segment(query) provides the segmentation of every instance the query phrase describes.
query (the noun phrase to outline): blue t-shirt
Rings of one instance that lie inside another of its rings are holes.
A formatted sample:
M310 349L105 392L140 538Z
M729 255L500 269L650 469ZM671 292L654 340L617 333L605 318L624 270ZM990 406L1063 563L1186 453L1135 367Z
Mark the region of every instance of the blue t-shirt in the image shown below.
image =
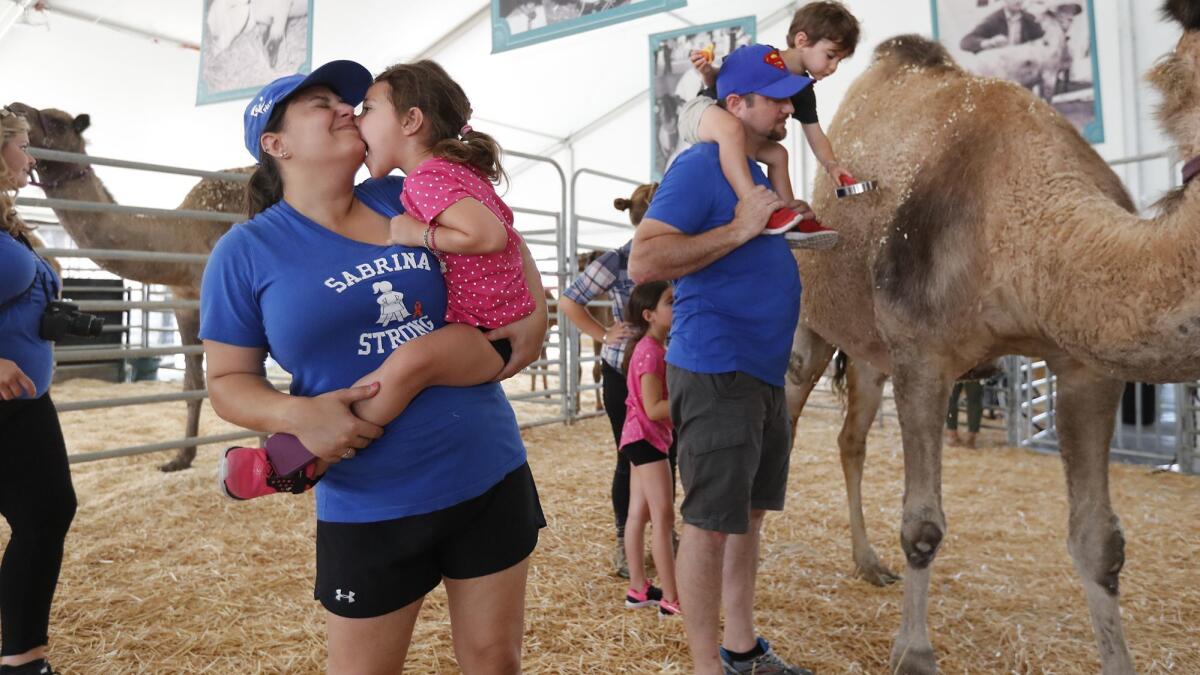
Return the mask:
M676 281L671 338L666 360L675 366L699 373L743 372L772 385L783 387L794 332L799 316L801 286L797 265L783 236L761 234L711 264ZM644 217L661 221L689 235L696 235L731 222L738 199L721 171L716 143L698 143L679 155L667 171ZM756 163L748 159L754 183L770 187L769 181Z
M348 239L306 218L283 200L246 222L238 224L218 241L205 270L201 294L201 338L238 346L264 348L292 377L291 394L313 396L352 385L357 379L379 367L395 347L443 326L447 293L436 259L424 248L373 245ZM318 519L334 522L373 522L440 510L482 494L527 459L515 417L498 383L469 387L430 387L417 396L400 416L385 427L385 434L350 460L334 464L316 488ZM399 200L403 178L391 177L366 181L355 189L358 199L388 218L402 211Z
M11 360L33 381L39 398L46 393L50 385L53 372L53 343L39 337L41 318L48 303L57 298L62 283L50 265L23 243L6 233L0 232L0 358ZM22 393L21 398L30 398L27 393Z

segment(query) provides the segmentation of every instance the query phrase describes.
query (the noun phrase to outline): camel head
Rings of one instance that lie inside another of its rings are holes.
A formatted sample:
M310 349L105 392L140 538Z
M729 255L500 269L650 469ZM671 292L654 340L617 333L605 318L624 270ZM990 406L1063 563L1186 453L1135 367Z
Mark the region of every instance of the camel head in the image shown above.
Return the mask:
M30 126L30 142L33 147L79 153L83 153L85 144L82 134L90 125L90 116L86 114L73 116L63 111L55 109L40 110L18 102L10 104L9 108L25 117Z
M1181 157L1188 160L1200 153L1200 0L1166 0L1162 7L1163 18L1178 22L1184 31L1174 50L1161 58L1148 74L1147 80L1161 92L1162 100L1157 112L1157 117L1167 134L1174 139Z
M10 104L9 108L24 116L30 127L29 137L31 147L84 154L86 142L82 134L90 125L90 116L86 114L74 116L57 109L37 109L25 104L17 102ZM39 160L36 169L40 183L56 183L61 177L82 171L80 165L63 162Z
M630 198L618 198L614 200L614 208L623 211L629 211L631 223L636 226L640 223L658 187L658 183L650 183L641 185L635 188Z

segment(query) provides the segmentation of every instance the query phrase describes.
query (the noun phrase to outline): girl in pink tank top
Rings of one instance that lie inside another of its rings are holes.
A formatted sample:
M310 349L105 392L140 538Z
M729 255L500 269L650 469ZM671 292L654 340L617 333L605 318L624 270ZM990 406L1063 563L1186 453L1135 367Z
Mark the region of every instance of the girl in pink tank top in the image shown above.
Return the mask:
M513 213L492 188L505 175L499 161L500 148L491 136L474 130L467 124L472 108L462 88L437 64L431 61L394 65L379 75L368 91L357 124L367 148L366 165L373 177L385 176L398 167L406 176L400 199L406 211L390 220L391 243L429 249L441 264L447 288L446 326L397 346L381 367L358 381L362 384L380 382L379 394L353 405L356 416L381 425L397 417L420 391L431 385L470 386L492 381L505 371L513 351L502 329L533 314L545 300L538 272L513 224Z
M674 438L666 381L666 339L671 327L673 294L670 284L660 281L637 285L631 293L626 317L634 328L624 362L629 394L626 403L626 416L621 436L620 452L625 453L631 462L630 499L624 535L631 585L626 597L626 606L631 608L656 605L663 616L680 615L677 589L672 536L674 516L673 480L667 459ZM644 539L647 520L653 524L652 555L660 576L661 588L654 587L644 572Z

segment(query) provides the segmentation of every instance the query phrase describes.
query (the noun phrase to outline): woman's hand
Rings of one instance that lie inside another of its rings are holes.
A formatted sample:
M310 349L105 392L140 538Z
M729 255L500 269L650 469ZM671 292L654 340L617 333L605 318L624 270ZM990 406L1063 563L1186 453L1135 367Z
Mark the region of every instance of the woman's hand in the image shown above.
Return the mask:
M380 385L376 383L331 391L315 397L298 399L299 408L293 425L294 433L308 450L321 459L331 463L354 456L354 451L365 447L383 434L383 428L359 418L352 413L351 407L355 402L371 398L379 391Z
M508 338L512 349L511 358L494 381L501 381L514 375L540 357L548 326L548 320L544 300L534 312L524 318L505 326L489 331L486 335L489 340L494 341Z
M389 244L416 247L424 246L423 236L427 226L405 212L391 218L389 225Z
M36 387L32 381L15 362L7 359L0 359L0 400L8 401L20 398L24 391L31 398L36 396Z

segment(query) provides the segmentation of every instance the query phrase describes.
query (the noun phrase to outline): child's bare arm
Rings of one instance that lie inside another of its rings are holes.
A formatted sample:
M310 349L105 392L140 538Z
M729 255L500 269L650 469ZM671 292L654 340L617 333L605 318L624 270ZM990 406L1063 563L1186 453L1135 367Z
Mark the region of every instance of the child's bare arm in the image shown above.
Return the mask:
M721 170L740 200L753 190L755 185L751 176L746 154L745 136L741 122L733 115L719 106L713 105L705 109L700 121L697 134L702 141L718 143Z
M713 65L711 55L703 50L694 50L689 55L689 59L700 75L706 88L711 88L715 85L719 69Z
M811 149L818 160L836 184L840 184L843 175L852 179L849 173L840 167L831 143L823 131L819 123L803 124L802 128Z
M774 190L783 201L790 202L794 199L794 195L790 179L789 160L789 155L786 149L781 144L773 142L764 144L756 154L756 160L767 165L768 169L768 177Z
M669 419L670 413L669 400L663 397L663 382L657 374L651 373L646 373L641 375L640 379L642 395L642 403L648 418L653 421Z
M476 255L500 252L507 244L507 230L494 213L479 201L469 198L458 201L444 210L435 220L434 229L429 234L430 241L426 242L426 225L405 213L390 219L391 239L393 243L410 246L420 246L428 244L438 251L457 254Z

